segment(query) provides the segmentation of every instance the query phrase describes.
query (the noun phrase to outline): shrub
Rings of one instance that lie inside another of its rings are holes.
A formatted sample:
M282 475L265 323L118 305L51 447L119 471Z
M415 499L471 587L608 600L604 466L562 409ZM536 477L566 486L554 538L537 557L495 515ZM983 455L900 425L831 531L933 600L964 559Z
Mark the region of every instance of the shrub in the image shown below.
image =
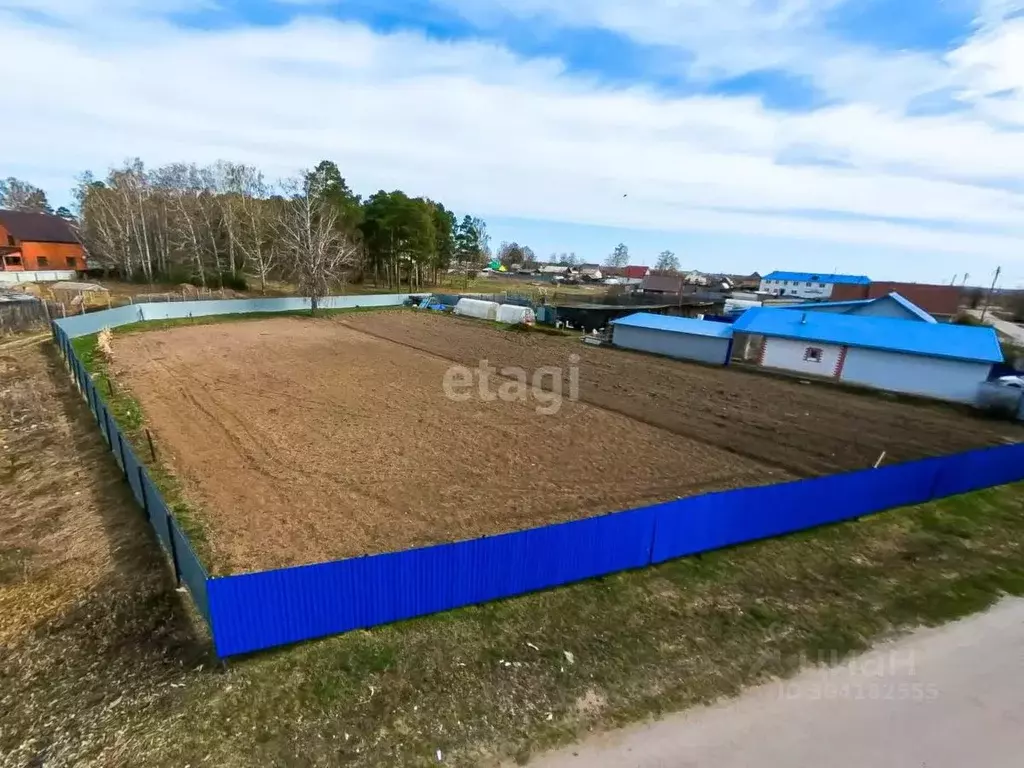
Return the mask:
M979 326L983 324L979 319L965 312L961 312L953 318L952 322L955 324L973 326Z
M223 272L215 278L219 283L217 287L221 287L239 291L249 291L249 286L247 278L244 274L237 272ZM208 283L212 285L208 280Z

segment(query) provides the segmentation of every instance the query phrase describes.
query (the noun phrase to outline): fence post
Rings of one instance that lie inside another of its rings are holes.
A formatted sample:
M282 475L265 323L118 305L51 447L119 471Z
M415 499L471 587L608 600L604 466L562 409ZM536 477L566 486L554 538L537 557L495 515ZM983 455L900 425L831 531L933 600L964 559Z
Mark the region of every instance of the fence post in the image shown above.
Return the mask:
M176 582L180 587L181 584L181 573L177 554L176 545L173 529L172 515L169 509L166 518L166 523L168 538L170 546L170 552L175 574Z
M112 420L107 409L103 406L102 411L102 418L104 422L105 431L105 435L108 445L109 450L112 452L114 449Z
M141 464L137 468L138 476L141 492L143 509L148 521L152 524L149 507L149 500L146 491L146 480L143 468Z
M126 483L128 479L127 463L126 465L124 447L124 440L120 432L120 430L115 428L115 434L117 435L118 449L121 459L121 467L125 477Z
M99 410L96 401L96 397L95 386L87 386L86 391L86 396L90 409L93 413L94 417L98 423L99 415Z

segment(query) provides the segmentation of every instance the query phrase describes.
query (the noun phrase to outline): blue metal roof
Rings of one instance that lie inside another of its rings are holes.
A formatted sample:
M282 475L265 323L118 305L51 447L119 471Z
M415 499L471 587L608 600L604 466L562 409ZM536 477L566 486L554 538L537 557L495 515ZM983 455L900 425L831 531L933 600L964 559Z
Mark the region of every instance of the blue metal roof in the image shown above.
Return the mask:
M938 322L932 315L898 293L892 292L880 299L889 298L895 301L925 322L935 324Z
M698 319L661 315L649 313L637 313L614 321L614 325L672 332L720 338L732 338L732 326L728 324Z
M936 319L927 312L896 292L890 292L888 295L869 299L865 299L829 302L805 302L801 304L785 305L785 309L800 309L804 307L818 308L823 307L851 307L864 306L886 300L893 300L905 309L916 316L921 320L928 323L938 323Z
M872 303L878 299L860 299L856 300L850 300L830 302L806 301L797 304L777 305L782 308L791 309L801 309L807 307L815 308L822 307L850 307L867 305Z
M734 331L869 348L920 355L993 363L1004 361L995 330L991 327L969 326L941 323L921 323L892 318L796 311L791 308L764 307L748 309L733 325Z
M870 284L870 280L867 276L797 272L775 271L763 277L764 280L781 280L803 282L812 282L828 284L852 284L865 285Z

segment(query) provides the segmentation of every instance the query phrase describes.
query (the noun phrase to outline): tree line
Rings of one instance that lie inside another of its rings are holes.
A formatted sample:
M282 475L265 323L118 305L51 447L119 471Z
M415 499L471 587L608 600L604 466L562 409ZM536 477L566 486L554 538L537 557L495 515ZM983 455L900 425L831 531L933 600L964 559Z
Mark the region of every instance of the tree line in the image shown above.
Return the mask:
M0 179L0 208L55 213L74 225L93 265L117 270L125 279L149 282L194 283L203 287L247 287L248 278L255 278L264 292L270 279L291 280L307 296L325 296L343 281L371 280L380 287L415 290L440 282L440 276L455 266L467 271L484 266L491 258L486 223L467 214L460 220L440 202L395 191L379 191L364 200L349 187L336 164L328 160L291 178L272 182L257 167L223 161L205 166L177 162L151 169L135 158L98 179L90 172L81 175L73 192L74 212L63 206L53 211L43 190L16 178ZM538 258L529 246L503 241L494 258L506 267L538 265ZM669 274L679 271L678 257L666 249L658 257L654 271ZM605 266L623 267L629 264L629 248L621 242L604 261ZM575 268L584 262L575 253L550 254L547 262Z
M379 191L364 200L349 187L335 163L326 161L293 177L272 182L255 166L222 161L205 166L177 163L149 169L137 158L97 179L90 171L80 176L73 192L74 211L63 208L53 212L42 189L15 178L0 181L0 208L56 213L74 224L92 265L115 269L126 279L150 282L191 282L204 287L245 287L246 276L255 276L264 292L271 278L295 281L299 291L318 300L345 280L372 279L379 286L414 290L439 281L440 275L457 265L467 269L483 266L490 254L486 223L467 214L461 221L441 203L425 197L411 197L401 191Z

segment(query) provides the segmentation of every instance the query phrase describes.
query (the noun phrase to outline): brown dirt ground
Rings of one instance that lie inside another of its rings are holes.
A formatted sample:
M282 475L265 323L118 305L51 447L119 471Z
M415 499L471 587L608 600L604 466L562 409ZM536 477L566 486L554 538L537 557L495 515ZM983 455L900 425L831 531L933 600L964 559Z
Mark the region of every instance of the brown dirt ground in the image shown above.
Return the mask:
M544 365L565 365L571 353L580 356L580 400L803 477L870 467L884 450L887 463L945 454L1006 442L1024 440L1024 427L983 418L957 407L896 398L880 393L857 392L825 383L801 384L798 380L747 370L702 366L613 349L588 347L574 338L504 330L472 320L434 314L389 311L344 317L345 325L468 365L486 357L495 366L517 365L531 370Z
M305 563L472 538L629 508L697 493L783 479L788 476L756 462L590 405L566 401L554 416L536 413L538 403L447 399L441 384L449 361L344 327L333 319L282 318L252 322L178 328L114 337L115 378L127 384L140 404L163 459L183 482L186 498L201 508L216 569L239 571Z

